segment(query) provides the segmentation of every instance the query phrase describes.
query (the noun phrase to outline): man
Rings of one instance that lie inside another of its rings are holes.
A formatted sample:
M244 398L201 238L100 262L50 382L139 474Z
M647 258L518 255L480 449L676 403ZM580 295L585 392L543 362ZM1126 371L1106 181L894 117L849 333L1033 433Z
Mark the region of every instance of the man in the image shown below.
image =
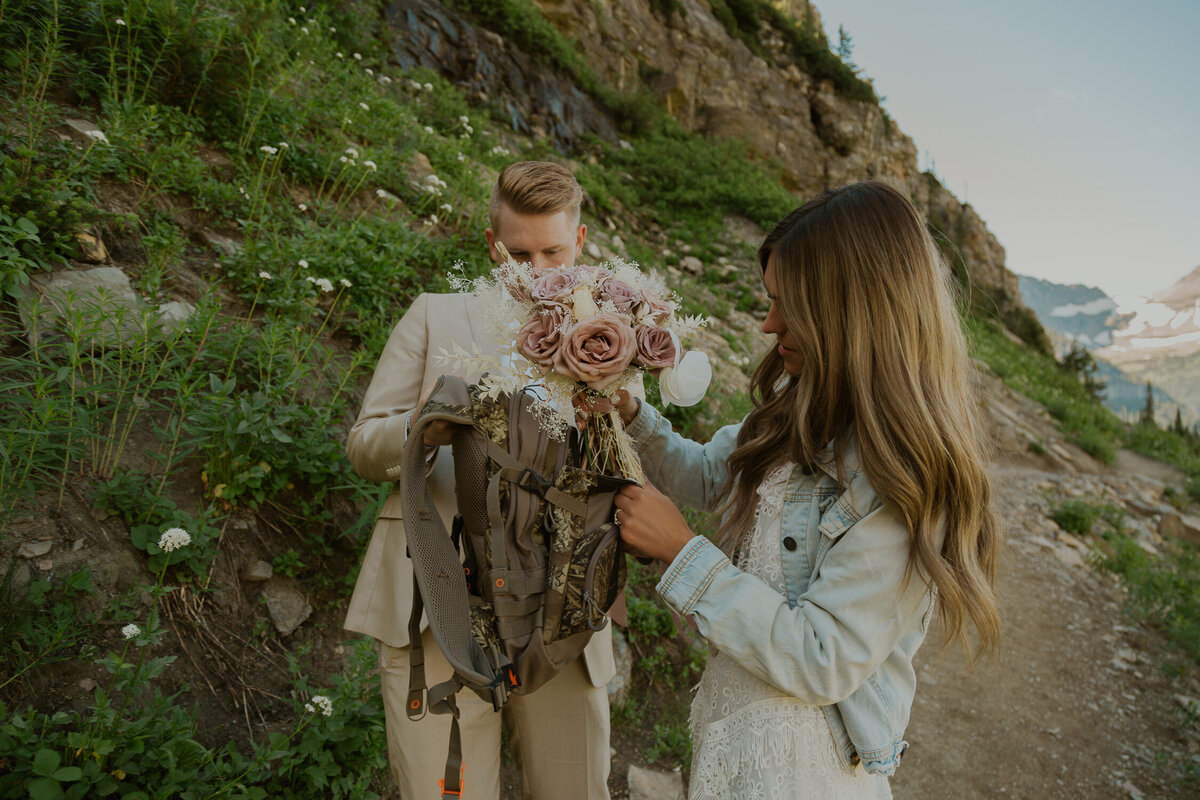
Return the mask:
M412 605L413 578L401 515L401 497L394 490L381 510L351 601L344 627L377 638L391 771L405 800L436 798L446 762L450 716L431 715L414 722L404 713L409 683L409 617ZM510 697L504 713L513 748L522 765L524 795L528 798L583 798L608 800L609 715L606 685L614 674L610 625L593 637L583 655L531 695ZM456 344L495 356L496 343L475 338L488 330L482 316L482 301L467 294L420 294L389 337L348 440L347 454L360 476L379 481L398 481L410 413L431 390L438 377L453 370L436 357ZM572 174L558 164L521 161L502 170L493 193L487 239L493 260L500 261L497 244L502 242L513 257L538 269L572 265L582 250L587 228L579 222L582 190ZM458 694L466 795L471 800L495 800L499 795L501 717L485 702L466 690ZM448 531L456 509L451 449L441 446L433 457L427 484ZM425 667L429 686L449 678L452 671L422 619ZM431 448L449 440L432 425L424 441ZM477 374L462 374L468 382L479 379Z

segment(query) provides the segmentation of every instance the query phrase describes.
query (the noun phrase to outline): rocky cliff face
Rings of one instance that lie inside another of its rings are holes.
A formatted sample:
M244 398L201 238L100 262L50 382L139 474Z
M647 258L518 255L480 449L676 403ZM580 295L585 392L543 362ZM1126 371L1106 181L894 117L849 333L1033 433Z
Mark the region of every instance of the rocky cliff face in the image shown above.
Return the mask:
M983 289L1003 313L1022 308L1016 276L1005 267L1005 251L974 210L917 167L917 147L876 104L840 96L830 81L816 81L790 59L782 35L765 24L759 32L760 55L728 32L704 0L680 0L674 12L656 11L649 0L535 0L542 13L558 30L578 43L580 55L599 79L625 94L647 89L686 129L709 135L745 139L755 155L780 162L786 187L805 198L827 187L865 178L886 178L904 186L933 224L951 240L975 286ZM396 33L393 50L402 66L422 65L438 70L483 98L501 101L515 130L549 139L562 151L569 152L589 134L614 141L617 127L593 98L493 32L483 30L434 0L394 0L386 15ZM789 0L784 7L797 19L819 28L819 15L806 0Z

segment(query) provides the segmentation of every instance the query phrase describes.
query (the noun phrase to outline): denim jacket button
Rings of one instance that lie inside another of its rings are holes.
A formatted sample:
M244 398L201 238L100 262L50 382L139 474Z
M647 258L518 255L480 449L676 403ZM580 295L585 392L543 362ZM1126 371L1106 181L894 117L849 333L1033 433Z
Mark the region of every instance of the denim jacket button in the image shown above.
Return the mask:
M794 551L797 547L797 542L792 536L788 536L783 539L783 544L785 548L789 551Z

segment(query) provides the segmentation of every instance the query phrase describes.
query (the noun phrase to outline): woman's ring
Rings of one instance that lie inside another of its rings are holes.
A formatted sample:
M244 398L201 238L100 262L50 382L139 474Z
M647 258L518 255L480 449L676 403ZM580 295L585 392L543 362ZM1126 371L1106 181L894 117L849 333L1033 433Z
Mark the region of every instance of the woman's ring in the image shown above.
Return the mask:
M619 507L615 507L613 513L612 520L614 525L620 527L621 524L618 516L621 510Z

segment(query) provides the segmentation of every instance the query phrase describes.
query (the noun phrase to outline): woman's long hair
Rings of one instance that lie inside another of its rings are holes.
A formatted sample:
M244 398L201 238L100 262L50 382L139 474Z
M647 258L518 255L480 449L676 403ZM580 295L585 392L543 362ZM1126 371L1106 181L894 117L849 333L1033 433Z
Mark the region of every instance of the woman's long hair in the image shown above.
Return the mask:
M754 409L743 423L731 461L725 518L717 540L730 553L752 527L757 487L772 468L790 460L809 465L832 442L840 480L844 480L844 454L853 436L863 469L881 500L906 524L911 536L910 564L937 587L947 642L967 643L967 620L976 628L984 652L994 650L1000 635L993 588L1001 531L991 503L984 447L970 379L966 347L948 283L950 277L917 211L900 191L882 182L868 181L828 190L786 217L766 238L758 252L761 268L775 264L776 304L803 362L799 376L788 376L781 357L774 348L758 366L750 384ZM945 540L938 544L938 524L944 525Z

